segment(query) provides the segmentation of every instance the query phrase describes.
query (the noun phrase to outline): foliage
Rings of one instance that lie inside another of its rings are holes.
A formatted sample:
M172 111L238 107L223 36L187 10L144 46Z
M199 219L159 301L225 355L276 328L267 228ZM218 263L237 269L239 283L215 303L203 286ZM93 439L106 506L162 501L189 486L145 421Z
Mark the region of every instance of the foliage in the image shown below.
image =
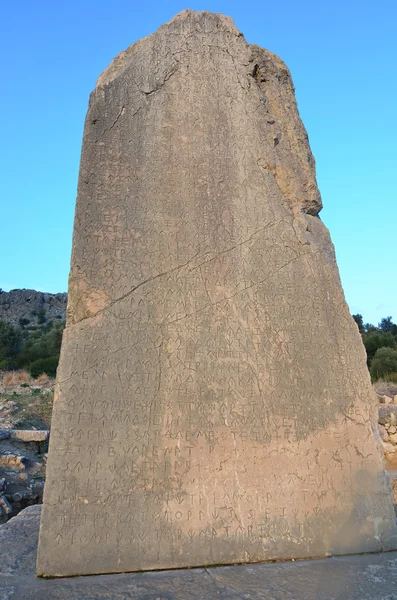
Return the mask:
M352 316L356 323L359 329L360 333L364 332L364 327L363 318L361 314L354 314L356 315L352 315Z
M393 348L391 349L397 348L397 343L395 339L391 333L380 331L375 332L364 333L363 338L363 342L366 349L367 355L367 360L369 366L378 349L384 347Z
M382 378L390 382L397 381L397 363L394 358L397 357L397 324L393 323L391 316L382 318L377 327L370 323L363 323L363 316L357 313L353 318L358 326L367 354L367 362L373 381L376 381Z
M58 320L56 323L48 322L39 327L32 327L26 328L25 320L19 327L0 321L0 369L7 370L26 368L30 371L33 364L42 359L52 359L45 363L45 369L37 374L46 373L50 376L55 375L56 369L58 363L64 327L64 322ZM42 362L39 365L34 367L35 371L42 369Z
M47 358L41 358L31 363L30 368L30 374L33 378L37 378L44 373L51 377L55 377L58 364L59 356L52 356Z
M5 369L14 368L17 356L20 352L22 344L22 335L20 329L13 326L13 325L0 321L0 361Z
M38 324L42 324L45 323L46 318L45 317L45 311L44 309L40 309L37 314L37 320Z
M371 362L371 369L370 367L371 378L375 381L381 378L386 379L391 375L397 374L397 349L392 348L388 347L380 347L376 352L374 357Z

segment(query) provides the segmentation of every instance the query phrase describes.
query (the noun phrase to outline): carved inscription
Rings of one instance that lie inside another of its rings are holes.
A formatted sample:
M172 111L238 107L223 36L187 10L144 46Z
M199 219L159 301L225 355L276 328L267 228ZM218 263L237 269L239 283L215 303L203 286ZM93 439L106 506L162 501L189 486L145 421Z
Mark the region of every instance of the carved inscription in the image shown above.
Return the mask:
M101 77L92 95L86 121L75 221L67 322L58 372L38 561L38 573L54 576L258 561L376 550L395 546L395 522L381 458L371 427L373 400L360 337L345 305L329 234L317 215L322 205L315 182L314 163L296 107L291 79L285 65L269 52L248 46L230 20L218 15L188 11L122 54Z

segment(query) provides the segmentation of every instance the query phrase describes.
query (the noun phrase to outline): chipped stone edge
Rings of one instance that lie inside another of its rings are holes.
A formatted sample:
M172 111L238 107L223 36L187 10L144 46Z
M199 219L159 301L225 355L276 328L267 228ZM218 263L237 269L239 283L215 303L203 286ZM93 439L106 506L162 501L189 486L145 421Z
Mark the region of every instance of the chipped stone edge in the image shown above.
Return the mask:
M160 26L156 31L138 40L132 44L126 49L118 53L115 57L100 75L97 80L95 89L108 85L116 79L128 68L130 61L130 57L136 53L147 41L150 38L157 35L157 33L167 28L174 23L188 18L193 15L207 15L216 16L221 24L232 33L238 37L243 37L243 35L236 26L232 18L221 13L213 13L210 11L195 11L191 9L187 9L180 12L169 21Z

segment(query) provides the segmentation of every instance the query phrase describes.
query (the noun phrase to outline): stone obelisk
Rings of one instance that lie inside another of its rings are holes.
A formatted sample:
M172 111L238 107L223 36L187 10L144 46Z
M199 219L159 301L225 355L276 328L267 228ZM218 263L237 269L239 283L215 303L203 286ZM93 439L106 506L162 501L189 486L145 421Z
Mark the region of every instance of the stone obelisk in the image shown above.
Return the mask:
M74 230L67 322L58 373L38 558L38 575L61 576L322 556L396 548L397 535L388 481L375 431L375 404L359 333L347 309L329 234L318 215L321 205L308 138L297 109L291 77L285 64L273 53L247 43L229 17L188 10L118 55L99 79L91 96L85 126Z

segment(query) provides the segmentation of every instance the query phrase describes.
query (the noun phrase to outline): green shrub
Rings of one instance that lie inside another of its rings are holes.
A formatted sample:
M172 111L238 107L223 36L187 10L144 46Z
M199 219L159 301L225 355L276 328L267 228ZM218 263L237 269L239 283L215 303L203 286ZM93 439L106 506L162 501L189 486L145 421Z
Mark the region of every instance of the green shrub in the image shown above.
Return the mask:
M377 350L373 359L372 359L370 371L372 380L375 381L381 378L390 380L390 377L397 377L397 350L389 347L382 347Z
M361 334L362 333L364 332L364 327L363 318L361 314L354 314L352 316L357 325Z
M47 358L40 358L31 363L29 370L30 374L33 378L37 378L44 373L50 377L55 377L58 364L59 358L58 356L52 356Z
M37 314L38 324L44 324L46 320L45 315L45 311L43 308L39 310Z
M396 340L390 332L377 331L375 332L365 333L363 336L363 342L366 349L367 355L367 360L369 367L371 364L371 362L375 355L378 349L385 347L396 349L397 345Z
M12 361L15 359L20 351L22 343L22 337L20 329L13 326L2 321L0 321L0 361L6 361L4 360Z
M9 359L3 359L5 360L0 360L0 371L9 371L14 369L15 367L15 363L13 360Z

